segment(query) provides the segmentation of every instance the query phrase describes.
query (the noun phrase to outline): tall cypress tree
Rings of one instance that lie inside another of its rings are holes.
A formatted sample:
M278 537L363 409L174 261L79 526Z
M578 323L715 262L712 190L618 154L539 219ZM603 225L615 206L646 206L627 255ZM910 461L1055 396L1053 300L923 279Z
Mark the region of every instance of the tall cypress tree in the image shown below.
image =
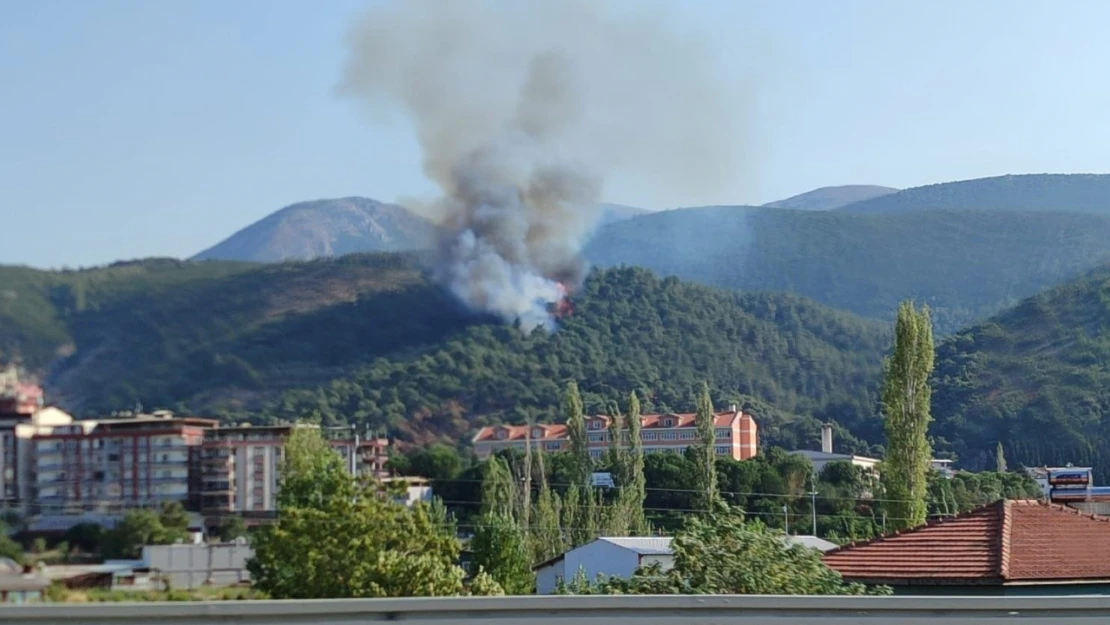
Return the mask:
M701 392L696 401L696 411L695 422L699 443L698 449L701 462L701 470L699 474L699 488L704 509L710 512L718 497L717 483L715 467L716 458L715 447L715 432L714 413L712 401L707 383L703 382Z
M1007 471L1007 462L1005 456L1004 448L1002 442L998 441L996 448L996 455L995 459L996 469L998 472L1003 473Z
M582 402L576 382L572 380L567 385L563 403L563 414L568 433L570 452L574 460L574 482L581 487L587 486L592 467L592 463L589 454L587 435Z
M644 506L646 498L646 482L644 474L644 455L641 437L641 408L637 394L634 390L630 395L627 419L629 435L631 444L627 456L629 465L628 472L630 477L628 488L630 492L629 499L630 514L629 525L630 531L635 535L643 535L648 533L649 528L645 517Z
M889 521L896 530L921 525L926 519L927 478L932 456L932 449L927 437L928 427L931 420L930 409L931 392L929 380L934 364L934 345L931 320L927 305L918 311L912 302L904 301L899 307L895 331L894 352L886 363L882 397L887 444L886 455L881 468Z

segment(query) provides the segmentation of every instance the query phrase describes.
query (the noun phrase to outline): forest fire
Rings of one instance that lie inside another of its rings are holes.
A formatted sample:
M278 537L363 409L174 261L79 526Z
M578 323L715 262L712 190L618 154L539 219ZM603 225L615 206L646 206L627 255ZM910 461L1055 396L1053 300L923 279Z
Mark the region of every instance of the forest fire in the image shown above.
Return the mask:
M560 295L560 299L549 306L549 313L557 319L566 317L574 312L574 307L569 298L569 291L564 283L560 282L557 284Z

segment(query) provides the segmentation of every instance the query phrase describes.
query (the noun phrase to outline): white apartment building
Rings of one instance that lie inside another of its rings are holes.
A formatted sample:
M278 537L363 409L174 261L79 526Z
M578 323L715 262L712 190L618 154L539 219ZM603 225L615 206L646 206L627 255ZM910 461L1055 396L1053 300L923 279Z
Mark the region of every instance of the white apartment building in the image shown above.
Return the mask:
M36 484L33 476L34 436L49 435L57 427L70 425L73 421L72 417L59 409L49 407L39 409L31 414L15 413L0 414L0 496L2 496L2 507L25 513L36 495Z

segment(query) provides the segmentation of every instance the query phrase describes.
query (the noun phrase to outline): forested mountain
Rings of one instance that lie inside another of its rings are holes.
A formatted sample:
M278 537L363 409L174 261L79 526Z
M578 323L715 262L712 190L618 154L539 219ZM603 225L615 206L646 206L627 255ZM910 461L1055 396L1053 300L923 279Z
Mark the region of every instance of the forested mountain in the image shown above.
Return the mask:
M310 392L290 392L265 412L284 418L309 414L334 423L349 417L417 437L424 431L459 436L475 423L557 419L563 383L570 379L578 380L589 411L606 411L608 401L623 400L631 389L639 389L646 401L645 410L693 410L693 392L700 379L709 380L717 405L745 404L757 414L765 440L792 445L815 445L819 439L819 423L811 419L798 420L792 415L815 415L849 425L874 439L881 427L873 417L878 370L889 341L888 328L790 295L723 292L670 279L662 280L645 270L630 268L595 272L574 298L575 311L553 335L541 331L525 337L516 328L494 323L472 324L448 339L419 350L394 351L349 376ZM842 431L843 448L862 450Z
M931 305L939 333L949 333L980 320L1046 288L1059 284L1110 258L1110 217L1082 213L941 210L883 214L859 214L842 211L807 211L743 207L702 207L659 212L603 227L585 250L589 259L605 267L624 264L648 267L660 273L731 289L794 292L831 306L874 318L889 319L901 299L912 298Z
M474 423L554 417L564 380L578 379L591 410L604 411L607 403L639 388L653 409L691 409L693 390L701 379L710 380L719 406L738 401L754 408L768 440L815 445L819 431L812 414L873 432L874 391L881 358L888 346L888 328L790 295L725 292L655 276L642 268L596 271L574 297L575 311L556 333L525 336L516 328L461 310L443 290L427 284L415 256L387 254L269 265L151 261L80 272L56 273L7 268L0 290L20 289L16 303L34 302L31 308L5 308L0 340L28 355L27 364L43 368L53 352L72 351L49 375L48 391L65 406L85 414L142 405L260 420L317 416L328 422L352 421L385 428L410 440L464 437ZM843 447L861 449L842 431Z
M1071 462L1079 466L1095 466L1102 484L1110 479L1110 267L1103 266L1074 281L1038 295L980 325L962 331L939 346L933 404L935 434L947 440L965 467L993 467L997 441L1003 442L1009 464L1036 465Z
M1110 174L1028 174L1023 175L1010 175L936 184L907 189L899 192L849 204L839 209L844 212L878 214L885 214L923 210L988 210L1077 212L1110 216Z
M786 208L804 210L830 210L861 201L897 192L895 188L873 185L842 185L840 186L823 187L784 199L764 204L765 207L778 208Z

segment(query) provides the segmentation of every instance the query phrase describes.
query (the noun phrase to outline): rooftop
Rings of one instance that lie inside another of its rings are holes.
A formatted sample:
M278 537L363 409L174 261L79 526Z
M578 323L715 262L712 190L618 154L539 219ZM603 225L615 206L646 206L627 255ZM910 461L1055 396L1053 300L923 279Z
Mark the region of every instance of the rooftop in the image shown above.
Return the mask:
M597 540L605 541L632 551L640 555L668 555L672 554L671 543L672 537L602 537Z
M551 425L547 424L535 424L531 426L523 425L503 425L482 427L474 437L474 442L493 440L510 441L522 441L527 438L529 427L543 430L543 437L537 440L565 439L567 435L566 424ZM643 415L641 419L641 426L643 430L695 427L696 413L666 413ZM750 414L732 410L715 413L715 427L729 427L738 416L753 418ZM602 420L607 426L612 417L605 415L594 415L586 418L587 423L594 420ZM506 430L508 434L505 438L497 439L497 430ZM668 418L672 420L672 425L665 424Z
M851 581L899 585L923 584L942 585L965 584L992 584L1110 580L1110 518L1086 514L1069 507L1032 500L996 502L950 518L930 522L920 527L827 551L824 557L825 563Z

